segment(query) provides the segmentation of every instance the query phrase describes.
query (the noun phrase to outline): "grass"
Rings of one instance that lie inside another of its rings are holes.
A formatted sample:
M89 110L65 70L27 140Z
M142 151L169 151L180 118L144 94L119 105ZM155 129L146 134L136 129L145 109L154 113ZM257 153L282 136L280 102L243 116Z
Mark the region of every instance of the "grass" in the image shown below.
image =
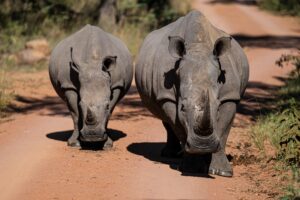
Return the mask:
M139 26L135 24L132 24L126 23L123 27L119 27L113 31L113 35L117 36L119 38L123 41L124 41L132 55L135 57L138 53L140 46L143 41L143 39L146 35L147 33L141 28L139 28Z
M257 122L252 128L252 138L256 146L260 149L262 154L266 157L266 151L269 151L271 147L275 152L275 157L278 162L280 172L281 171L290 171L291 175L289 179L290 184L284 188L286 195L280 199L287 200L293 199L296 197L300 197L300 179L299 175L300 171L299 169L300 165L300 72L300 54L298 51L298 55L294 56L288 55L284 55L278 60L277 64L282 67L284 63L290 63L295 66L295 70L291 74L285 85L278 90L275 95L277 96L277 102L268 102L276 105L276 109L264 116L260 116L257 120Z

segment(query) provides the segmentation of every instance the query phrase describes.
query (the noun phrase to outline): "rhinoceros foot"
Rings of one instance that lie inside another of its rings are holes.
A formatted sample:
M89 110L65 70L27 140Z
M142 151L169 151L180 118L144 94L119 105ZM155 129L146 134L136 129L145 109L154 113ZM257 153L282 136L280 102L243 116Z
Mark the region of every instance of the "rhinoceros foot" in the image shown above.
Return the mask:
M219 169L210 168L209 170L209 174L213 175L217 175L227 177L232 177L233 175L233 171L223 171Z
M222 176L227 177L232 177L233 175L233 171L231 166L228 160L224 151L219 151L221 152L214 153L212 156L212 160L209 169L209 174Z
M69 138L67 143L68 145L68 146L76 148L80 148L81 146L79 141L77 140L79 139L75 139L71 137L72 138Z
M103 146L103 150L108 150L112 149L113 145L113 141L108 135L108 137Z

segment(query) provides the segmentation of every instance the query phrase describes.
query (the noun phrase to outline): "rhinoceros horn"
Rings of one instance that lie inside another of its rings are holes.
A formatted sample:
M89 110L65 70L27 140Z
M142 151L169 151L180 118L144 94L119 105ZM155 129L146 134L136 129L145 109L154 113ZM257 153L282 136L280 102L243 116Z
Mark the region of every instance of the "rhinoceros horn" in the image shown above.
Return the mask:
M199 133L196 133L202 136L207 136L212 134L213 132L213 128L211 116L210 105L209 96L209 92L207 91L205 95L205 100L203 112L202 118L200 122L200 124L198 124L199 128L197 132Z
M94 125L95 123L95 117L94 117L92 112L89 107L88 109L87 107L87 111L86 122L88 125Z

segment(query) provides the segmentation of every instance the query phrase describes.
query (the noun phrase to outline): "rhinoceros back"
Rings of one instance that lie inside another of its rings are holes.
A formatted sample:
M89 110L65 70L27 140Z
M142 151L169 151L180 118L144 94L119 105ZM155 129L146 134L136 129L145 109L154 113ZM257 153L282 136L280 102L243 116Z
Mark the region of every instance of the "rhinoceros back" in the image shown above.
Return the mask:
M183 38L188 46L187 48L193 48L197 43L204 49L208 49L212 52L215 41L221 37L229 37L229 35L216 28L198 11L192 11L187 15L168 25L162 28L152 32L148 35L142 45L137 61L135 76L136 84L142 100L143 102L154 115L164 120L165 114L161 106L164 101L169 101L177 103L176 96L176 90L173 78L166 78L174 75L174 66L177 60L171 56L168 50L169 41L168 36L179 36ZM246 57L238 43L232 38L232 47L230 51L220 58L221 65L226 72L227 79L225 84L221 86L220 93L220 101L233 100L239 100L244 92L248 78L248 63Z
M148 35L144 41L139 53L135 70L135 77L136 85L140 95L143 102L149 109L154 115L159 116L162 114L157 101L157 96L159 88L160 80L158 80L159 77L157 73L161 70L157 70L158 66L159 67L165 66L163 64L157 65L157 59L161 58L162 62L166 62L166 66L168 66L168 62L165 60L170 59L169 55L165 55L167 50L166 51L167 45L164 39L176 24L176 22L173 23L158 30L154 31ZM164 45L161 44L164 43ZM163 55L160 54L163 53Z
M85 27L58 43L56 47L53 50L51 54L49 66L49 72L51 81L56 91L60 97L64 99L64 95L63 91L67 89L76 90L76 84L78 84L78 80L76 78L76 74L72 71L70 66L71 62L71 48L73 49L74 53L78 58L83 58L85 53L91 51L91 49L96 48L100 51L101 57L110 56L117 56L117 61L116 68L111 73L111 82L112 88L121 88L122 94L121 92L120 98L122 98L128 90L131 84L133 74L132 59L130 54L127 48L122 41L112 35L105 32L101 29L97 27L89 25L86 25ZM88 40L92 37L94 41L91 42L92 46L87 46Z

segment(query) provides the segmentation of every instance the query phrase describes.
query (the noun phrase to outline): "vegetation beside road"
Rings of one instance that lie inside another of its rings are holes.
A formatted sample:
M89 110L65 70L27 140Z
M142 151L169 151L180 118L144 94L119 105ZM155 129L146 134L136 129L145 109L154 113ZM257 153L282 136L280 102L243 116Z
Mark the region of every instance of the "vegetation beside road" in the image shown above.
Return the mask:
M300 52L296 55L284 55L278 60L277 64L282 68L287 62L295 66L295 70L291 74L285 85L276 91L276 102L268 102L275 105L275 110L267 114L260 117L252 129L252 137L254 142L261 152L266 155L266 151L271 149L272 147L275 152L274 158L266 158L269 159L276 159L278 162L277 170L280 172L284 172L290 171L291 175L289 179L290 184L284 188L286 195L282 199L286 200L293 199L297 196L300 197Z
M275 12L285 15L300 16L300 1L298 0L261 0L257 2L261 8Z
M7 82L11 81L8 76L3 76L6 71L24 71L29 72L47 69L47 61L44 60L33 64L21 64L17 62L16 57L17 53L23 50L26 42L33 39L46 38L50 44L50 48L54 47L56 43L66 36L79 29L87 23L98 26L122 39L127 45L134 56L137 54L139 47L147 33L152 30L160 27L174 20L180 16L185 14L189 9L190 1L172 0L124 0L120 1L112 0L81 0L77 1L63 0L42 0L38 1L34 0L15 0L17 1L4 0L1 5L0 10L0 24L1 28L0 33L0 115L12 99L12 94L7 91Z

